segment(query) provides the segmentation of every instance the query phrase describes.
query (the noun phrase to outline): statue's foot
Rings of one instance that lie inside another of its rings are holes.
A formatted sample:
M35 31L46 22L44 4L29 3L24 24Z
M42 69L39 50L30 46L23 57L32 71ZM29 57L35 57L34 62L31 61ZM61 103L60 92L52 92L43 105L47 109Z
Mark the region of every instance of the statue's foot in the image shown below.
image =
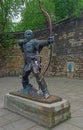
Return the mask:
M27 84L29 85L25 85L27 86L19 90L19 92L23 93L24 94L28 94L30 89L30 88L34 87L30 84ZM34 90L35 91L36 91L35 87Z
M18 92L25 94L35 97L40 98L46 98L46 99L50 97L49 91L48 91L46 87L43 91L43 93L40 89L39 91L30 84L29 84L24 88L22 89Z
M19 90L19 92L24 94L28 94L28 89L26 88L22 88L24 89Z
M30 84L28 85L24 88L19 91L21 93L26 94L31 96L36 97L42 98L43 97L43 93L41 92L40 92Z
M39 93L38 89L36 92L34 89L34 87L30 89L29 94L30 95L37 98L43 98L43 93Z
M47 99L48 98L50 97L50 94L48 90L46 88L43 93L43 97Z
M45 97L46 99L50 97L50 94L46 92L47 93L42 94L44 95L44 99Z

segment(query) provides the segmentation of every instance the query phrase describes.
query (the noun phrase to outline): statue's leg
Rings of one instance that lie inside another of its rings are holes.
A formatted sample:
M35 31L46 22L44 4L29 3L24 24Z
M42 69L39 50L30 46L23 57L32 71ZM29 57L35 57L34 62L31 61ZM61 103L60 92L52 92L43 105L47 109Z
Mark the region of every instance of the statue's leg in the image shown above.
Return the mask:
M42 96L37 93L38 90L37 89L33 87L33 85L29 83L29 78L28 78L31 72L31 70L29 71L24 71L22 77L22 81L23 89L21 89L21 91L23 94L27 94L31 96L37 97L41 96L40 97Z
M32 70L38 84L40 89L42 90L44 98L46 98L50 97L49 90L48 92L47 85L42 74L40 73L39 68L35 61L33 59L32 64Z
M38 73L34 73L34 75L36 78L37 84L38 82L39 87L42 91L43 92L43 96L46 98L50 97L50 95L48 89L47 90L47 85L43 76L39 71Z
M23 70L22 79L22 83L23 89L20 90L21 93L27 94L30 86L29 83L29 78L28 78L30 74L30 71L28 71L28 72Z
M24 72L26 71L23 71L22 80L23 89L24 88L26 88L29 83L29 78L28 78L30 74L30 71Z

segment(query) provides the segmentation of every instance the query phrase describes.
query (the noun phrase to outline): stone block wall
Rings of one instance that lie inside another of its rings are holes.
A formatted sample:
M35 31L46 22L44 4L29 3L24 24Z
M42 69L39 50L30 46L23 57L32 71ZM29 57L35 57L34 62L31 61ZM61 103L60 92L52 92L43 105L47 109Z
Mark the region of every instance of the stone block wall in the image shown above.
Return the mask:
M83 18L78 18L80 19L69 19L59 24L54 28L56 30L53 32L57 33L56 40L55 38L55 43L53 45L53 54L51 66L51 69L52 75L54 71L54 75L73 77L78 77L83 78Z
M11 49L10 55L6 55L5 57L5 61L3 58L3 62L1 59L0 63L2 64L0 67L0 77L11 76L16 76L21 74L21 71L23 67L24 62L23 61L23 55L21 51L18 47L13 47L15 48Z
M2 60L0 57L0 77L11 76L19 76L23 73L22 72L24 64L24 60L23 53L21 51L20 47L16 44L13 49L12 48L10 54L5 56L5 61L2 57ZM46 46L41 52L42 53L38 54L41 60L42 66L42 67L41 71L44 72L46 68L48 63L49 54L49 50Z
M50 69L51 70L51 74L55 76L61 76L70 77L68 78L76 77L83 78L83 55L79 55L73 56L74 55L69 55L67 56L54 56L52 57L52 61ZM73 65L71 66L71 70L69 70L68 66L69 64Z
M47 75L63 76L72 77L76 77L83 78L83 18L78 18L80 19L68 19L62 22L61 22L55 26L54 24L53 29L53 34L57 34L55 37L55 41L52 48L52 55L51 64L46 74ZM6 56L6 60L4 61L0 57L0 77L9 76L14 76L19 75L21 74L24 62L23 55L20 49L17 44L16 44L12 50L10 55ZM50 51L48 48L44 48L42 52L39 54L38 55L40 56L42 64L42 72L45 71L46 68L48 64L49 60L49 55ZM38 39L47 39L48 36L49 38L49 29L41 29L43 30L38 30L34 31L35 37ZM23 32L18 33L17 31L15 34L14 32L14 37L18 39L22 39L23 37Z

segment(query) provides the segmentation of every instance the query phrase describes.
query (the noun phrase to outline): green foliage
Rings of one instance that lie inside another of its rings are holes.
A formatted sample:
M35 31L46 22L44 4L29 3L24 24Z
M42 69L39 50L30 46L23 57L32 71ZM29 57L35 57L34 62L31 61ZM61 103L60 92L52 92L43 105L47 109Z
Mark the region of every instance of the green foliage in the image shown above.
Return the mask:
M0 40L0 46L5 47L11 46L9 45L12 43L10 37L12 36L7 35L6 37L5 32L13 31L12 30L13 24L11 18L12 20L12 16L13 18L15 14L16 16L19 12L21 8L21 6L23 2L23 0L0 0L0 37L1 35Z
M44 17L39 8L39 6L37 2L35 1L30 1L32 2L27 2L26 5L25 9L26 8L23 13L24 14L23 17L23 23L24 21L23 25L26 25L22 28L25 30L27 28L31 28L29 29L36 28L40 28L41 24L44 23ZM34 8L33 9L33 7L34 7Z
M57 21L62 21L64 19L74 17L79 17L83 12L83 0L53 0L55 7L55 11L56 21L59 22Z
M9 0L3 0L5 1L1 0L0 3L0 26L1 30L0 28L0 33L5 31L6 29L7 24L8 26L9 21L12 21L9 19L11 19L15 14L16 16L19 11L20 4L21 0L11 0L13 1Z
M20 29L20 31L23 30L25 30L29 28L30 29L38 29L44 27L42 28L47 27L47 20L43 13L42 13L39 2L37 1L39 0L33 0L29 1L26 1L25 3L25 7L22 13L22 19L20 23L19 22L15 28L16 30ZM53 16L54 4L49 0L42 0L44 7L45 5L46 12L47 10L53 20ZM51 9L50 7L51 5Z
M34 1L29 1L31 2L26 2L25 7L25 8L22 13L22 21L20 23L19 22L17 27L16 30L19 28L21 29L19 30L25 30L29 28L31 29L35 28L33 29L40 28L42 24L43 26L44 24L44 17L39 8L38 2Z
M41 2L41 4L42 2L46 10L49 14L51 17L52 23L55 23L63 20L67 18L76 17L80 17L82 15L83 11L83 0L40 0ZM25 7L23 11L22 12L22 20L15 26L15 30L18 31L18 30L20 31L28 29L37 29L47 27L47 21L40 8L39 1L39 0L25 0Z
M12 44L13 43L14 43L13 35L9 33L5 33L1 35L0 42L0 46L3 48L9 48Z

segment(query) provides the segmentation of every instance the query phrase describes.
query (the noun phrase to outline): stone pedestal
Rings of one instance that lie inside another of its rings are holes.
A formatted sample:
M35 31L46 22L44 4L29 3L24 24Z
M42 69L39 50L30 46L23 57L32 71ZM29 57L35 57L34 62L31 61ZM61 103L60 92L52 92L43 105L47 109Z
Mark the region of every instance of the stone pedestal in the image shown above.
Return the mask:
M4 107L12 111L24 116L25 117L26 117L38 123L39 124L49 128L51 128L55 126L63 121L68 119L69 117L70 119L70 105L68 101L64 99L61 99L63 100L55 103L48 104L46 103L36 102L38 101L33 101L29 99L24 98L10 94L6 94L4 97Z

